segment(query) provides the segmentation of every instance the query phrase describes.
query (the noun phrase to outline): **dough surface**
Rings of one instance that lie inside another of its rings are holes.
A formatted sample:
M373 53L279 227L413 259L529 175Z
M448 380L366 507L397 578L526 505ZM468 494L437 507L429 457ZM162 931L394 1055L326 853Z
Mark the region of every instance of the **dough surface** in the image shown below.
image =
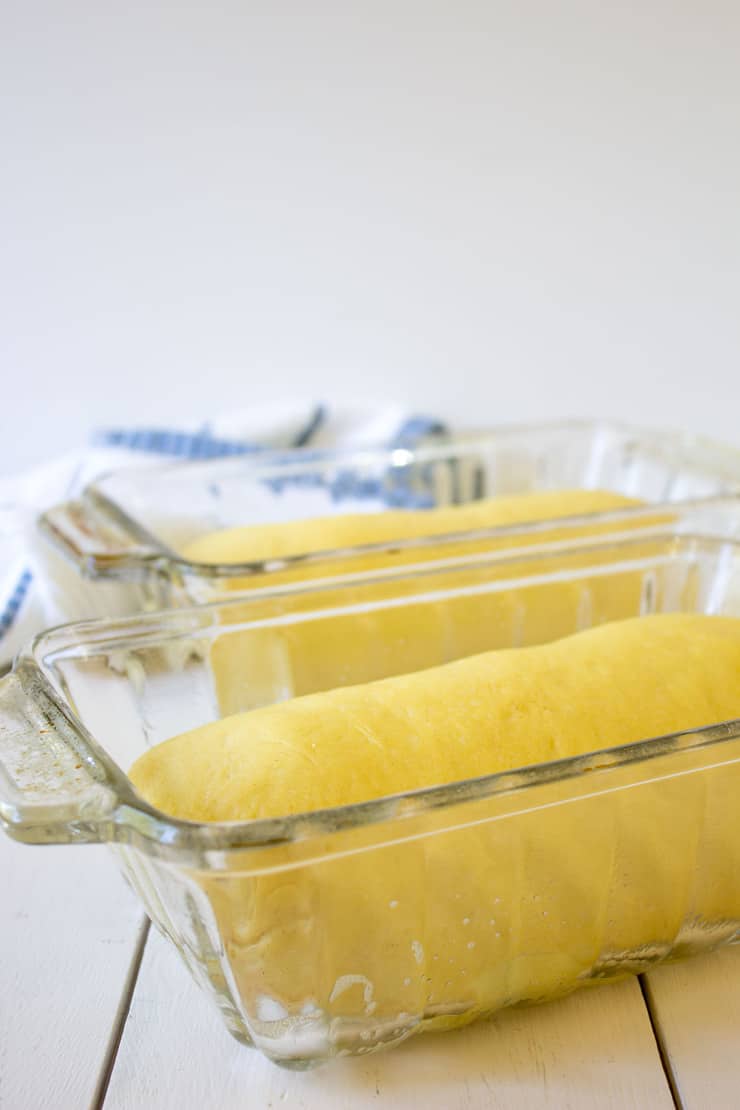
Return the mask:
M493 651L415 673L301 697L218 721L160 744L141 757L131 770L132 782L151 803L176 816L201 821L236 821L293 814L484 775L701 726L740 715L740 619L674 613L614 622L538 647Z
M345 547L452 533L624 508L641 504L634 499L605 490L565 490L539 492L478 500L463 505L425 510L390 510L377 513L346 514L277 523L250 525L221 530L198 537L183 547L181 554L190 561L211 564L227 564L266 560Z

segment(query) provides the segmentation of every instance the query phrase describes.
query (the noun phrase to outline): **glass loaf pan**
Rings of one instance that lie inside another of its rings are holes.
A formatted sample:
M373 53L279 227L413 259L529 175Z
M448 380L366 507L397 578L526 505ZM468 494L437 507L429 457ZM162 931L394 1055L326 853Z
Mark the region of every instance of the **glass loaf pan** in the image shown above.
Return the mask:
M391 674L483 649L537 643L615 618L668 611L740 614L740 546L737 541L666 530L646 536L598 537L578 547L481 556L456 566L426 566L409 575L247 595L206 605L62 627L39 636L0 685L0 817L12 837L31 843L108 843L155 924L172 940L196 980L218 1006L231 1033L281 1064L298 1068L396 1043L417 1032L456 1026L515 1002L546 1000L576 988L736 940L740 924L740 721L718 722L702 729L469 781L454 783L338 809L240 824L200 824L175 820L153 809L136 794L124 772L145 748L230 711L284 698L300 690L347 683L375 674ZM302 649L324 643L323 659L309 665ZM404 622L424 644L402 642Z
M602 423L564 423L494 429L487 433L447 439L415 448L344 451L295 451L119 471L102 477L86 488L79 499L59 505L41 516L40 530L47 541L36 544L38 556L47 563L47 579L57 584L56 599L62 615L84 612L97 615L137 610L144 604L163 606L216 599L231 589L271 582L286 574L320 576L366 572L392 558L396 565L412 564L432 547L459 546L460 537L439 537L332 552L319 552L266 562L211 566L191 562L176 554L183 544L202 534L227 527L343 513L376 512L386 508L422 509L532 491L600 488L637 498L651 505L692 501L740 492L740 452L687 436ZM464 542L481 544L509 531L495 529L468 535ZM98 584L93 590L83 578Z

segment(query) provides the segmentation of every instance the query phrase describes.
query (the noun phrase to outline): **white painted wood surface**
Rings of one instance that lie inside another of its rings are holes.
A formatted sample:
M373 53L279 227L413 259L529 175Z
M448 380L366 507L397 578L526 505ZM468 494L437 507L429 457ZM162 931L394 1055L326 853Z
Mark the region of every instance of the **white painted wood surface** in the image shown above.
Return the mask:
M648 978L648 997L660 1037L663 1041L680 1100L687 1107L710 1107L714 1110L735 1110L740 1104L740 945L696 959L655 969Z
M0 954L0 1109L5 1110L79 1110L91 1104L95 1095L142 921L141 910L103 847L29 847L15 843L0 832Z
M301 1110L354 1110L385 1105L403 1110L421 1105L430 1110L477 1110L481 1108L587 1108L600 1107L671 1108L673 1104L637 980L586 990L547 1006L510 1011L458 1032L413 1038L395 1050L355 1060L341 1060L310 1072L296 1073L275 1067L256 1052L240 1045L227 1034L219 1016L191 981L169 943L151 933L104 1105L106 1110L138 1110L142 1108L219 1110L291 1107Z
M0 901L0 1110L75 1110L102 1106L107 1110L229 1110L233 1107L350 1110L386 1105L405 1110L423 1101L428 1110L492 1108L673 1107L673 1100L637 980L586 990L556 1004L502 1013L497 1019L452 1034L421 1036L390 1052L358 1060L344 1060L306 1074L283 1071L231 1039L215 1011L191 981L170 944L151 933L118 1046L141 923L141 912L105 850L92 847L26 848L0 836L0 860L4 895ZM740 947L656 970L648 978L648 998L682 1108L686 1110L735 1110L740 1082Z
M505 1012L496 1019L453 1034L419 1037L394 1051L301 1074L281 1070L229 1038L218 1015L193 984L170 945L154 933L149 938L119 1047L118 1040L141 919L139 909L105 850L89 847L25 848L0 835L0 861L4 895L0 901L0 1110L76 1110L80 1108L179 1110L228 1110L232 1107L352 1110L383 1104L404 1110L423 1100L428 1108L527 1107L671 1107L673 1102L638 983L633 980L580 993L550 1006ZM686 1110L735 1110L740 1082L740 947L656 970L648 976L648 998L682 1108Z

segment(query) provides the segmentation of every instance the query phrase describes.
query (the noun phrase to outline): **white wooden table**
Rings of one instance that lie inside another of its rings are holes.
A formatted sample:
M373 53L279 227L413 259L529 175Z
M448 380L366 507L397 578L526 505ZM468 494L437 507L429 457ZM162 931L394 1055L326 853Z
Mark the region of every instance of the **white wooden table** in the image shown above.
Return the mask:
M454 1033L413 1039L396 1050L303 1073L283 1071L237 1043L226 1032L217 1013L193 985L171 946L146 927L139 908L105 849L96 847L28 848L0 836L0 942L0 1110L134 1110L220 1110L295 1107L304 1110L362 1110L366 1107L418 1108L566 1108L620 1107L734 1110L740 1105L740 946L689 962L660 968L645 977L583 991L555 1004L503 1012L497 1019Z

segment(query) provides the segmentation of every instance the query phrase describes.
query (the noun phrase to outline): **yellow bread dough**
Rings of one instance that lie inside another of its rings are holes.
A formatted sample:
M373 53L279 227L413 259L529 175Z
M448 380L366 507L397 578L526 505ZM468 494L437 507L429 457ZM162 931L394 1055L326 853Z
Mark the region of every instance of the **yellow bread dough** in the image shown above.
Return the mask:
M410 671L512 643L529 644L572 632L598 619L619 619L640 611L641 578L636 574L616 591L613 580L593 581L589 590L562 585L557 604L545 607L544 634L537 636L532 594L493 595L435 605L426 604L348 614L261 630L240 631L220 637L212 649L212 667L221 713L226 715L337 686L371 681L402 670ZM238 563L386 541L558 519L568 516L595 514L592 521L567 530L561 525L518 535L468 539L416 548L322 558L319 563L303 562L269 574L217 579L220 590L231 591L314 582L318 579L422 565L434 559L491 554L507 547L528 548L536 544L580 540L615 528L601 519L599 512L636 506L640 503L609 491L567 490L499 497L450 508L348 515L230 529L199 538L185 548L187 558L208 563ZM460 575L452 571L447 579L387 583L382 590L386 600L421 590L460 584ZM364 602L379 593L360 587L305 603L326 608ZM629 532L668 521L666 510L620 522L620 530ZM274 612L295 612L301 601L289 597ZM253 620L256 614L246 606L243 621ZM549 565L543 561L538 570L544 574ZM471 570L469 582L480 581ZM226 619L236 620L233 610Z
M288 1018L323 1029L334 1047L362 1051L360 1036L391 1041L418 1028L447 1028L514 1002L552 997L587 981L642 968L673 952L698 950L736 935L740 913L740 744L730 740L721 752L683 751L506 794L286 844L235 853L224 871L193 874L220 931L241 1015L267 1052ZM728 719L740 714L740 619L679 614L648 617L607 625L539 647L488 653L418 673L302 698L216 722L156 746L135 763L130 777L143 796L164 811L193 820L244 820L343 804L568 756Z
M236 821L298 813L356 802L560 758L703 725L740 714L740 619L675 613L610 623L539 647L494 651L418 672L302 697L213 723L162 743L142 756L132 768L131 779L149 801L166 812L196 821Z
M182 548L183 557L193 562L223 565L263 561L348 547L500 527L521 523L614 510L639 505L639 501L609 491L576 489L538 492L489 498L460 505L424 510L388 510L377 513L344 514L274 523L249 525L221 530L195 538Z
M628 540L619 559L615 544L571 547L559 552L518 553L499 562L485 559L419 574L347 584L325 585L319 590L295 591L274 597L254 595L221 611L220 619L236 627L215 638L211 650L211 666L221 717L258 708L283 700L435 666L494 649L533 646L589 627L650 612L693 607L701 579L695 571L670 570L674 540L659 537Z

